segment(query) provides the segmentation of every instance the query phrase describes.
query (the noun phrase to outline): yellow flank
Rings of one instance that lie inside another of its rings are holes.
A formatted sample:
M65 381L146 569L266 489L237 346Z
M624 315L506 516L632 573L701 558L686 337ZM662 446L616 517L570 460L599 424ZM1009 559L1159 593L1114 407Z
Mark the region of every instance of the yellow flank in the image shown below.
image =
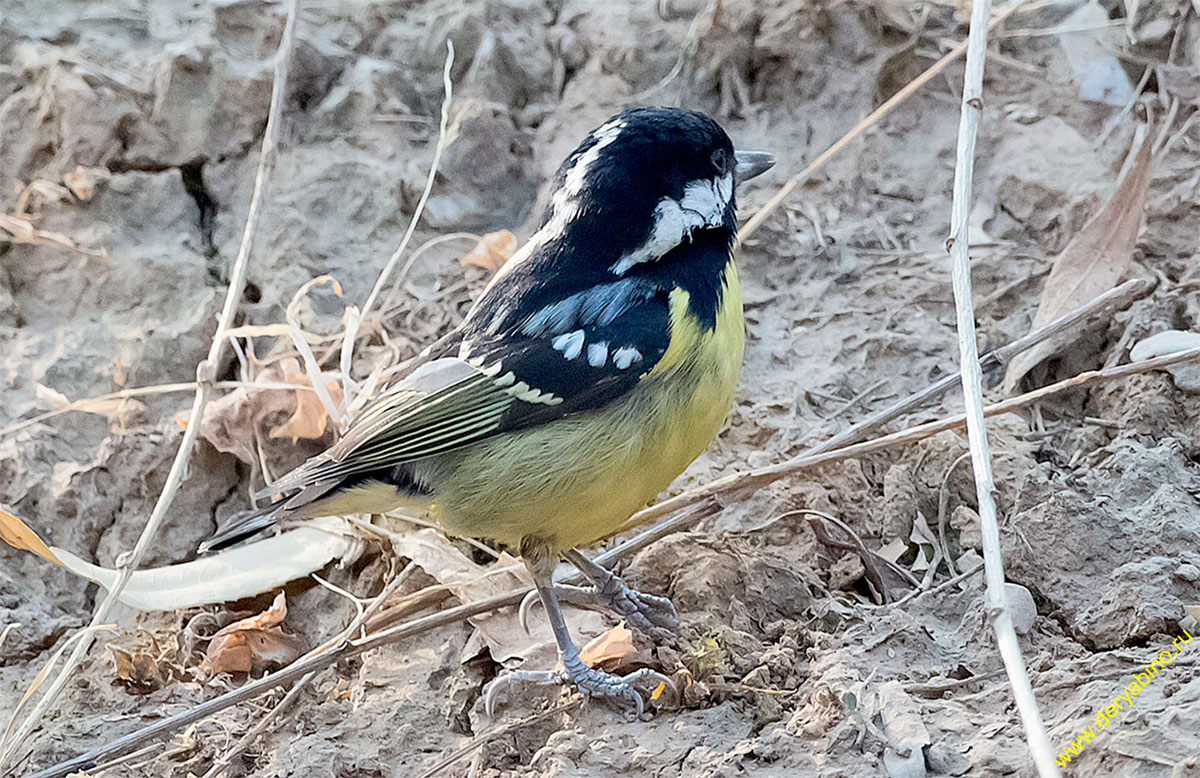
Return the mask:
M437 485L438 495L429 512L449 533L493 539L517 548L524 537L538 538L559 550L590 543L616 530L629 516L661 492L707 447L723 423L732 402L744 350L744 323L739 281L732 258L726 268L723 296L714 331L706 332L688 310L688 293L678 288L671 293L671 339L663 358L630 393L603 410L565 417L550 424L500 436L416 464L417 477Z

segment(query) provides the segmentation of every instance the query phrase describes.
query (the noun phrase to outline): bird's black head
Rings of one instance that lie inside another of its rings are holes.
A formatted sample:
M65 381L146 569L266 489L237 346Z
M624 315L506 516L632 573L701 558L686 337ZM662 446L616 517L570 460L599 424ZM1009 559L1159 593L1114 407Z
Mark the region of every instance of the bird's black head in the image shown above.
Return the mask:
M639 265L653 262L701 231L713 230L732 237L736 228L734 191L738 160L730 138L714 120L698 112L673 108L635 108L620 113L590 133L567 158L559 169L540 229L531 242L549 247L558 242L581 255L569 259L581 270L580 263L621 277Z
M624 282L660 289L702 287L713 291L703 297L714 305L736 234L735 186L767 169L774 161L768 154L736 152L729 137L714 120L698 112L674 108L636 108L621 112L588 134L558 170L539 229L493 279L491 286L474 308L495 332L522 322L526 314L596 286Z

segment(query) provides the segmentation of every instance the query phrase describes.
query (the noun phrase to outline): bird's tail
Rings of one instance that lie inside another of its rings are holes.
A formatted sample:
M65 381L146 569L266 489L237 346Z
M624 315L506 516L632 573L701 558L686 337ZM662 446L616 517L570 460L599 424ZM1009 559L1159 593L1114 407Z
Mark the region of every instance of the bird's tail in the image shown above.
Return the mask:
M202 554L228 547L251 537L277 524L284 509L283 501L277 501L261 508L236 513L219 525L215 533L199 545L198 552Z

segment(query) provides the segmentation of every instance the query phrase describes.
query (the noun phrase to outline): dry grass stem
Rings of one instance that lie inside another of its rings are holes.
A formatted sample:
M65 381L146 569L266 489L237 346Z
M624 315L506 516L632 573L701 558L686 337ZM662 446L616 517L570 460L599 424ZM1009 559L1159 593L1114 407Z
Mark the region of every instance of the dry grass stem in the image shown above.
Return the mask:
M198 434L203 411L210 397L215 370L221 359L226 341L225 332L231 326L244 290L248 261L269 175L275 158L275 141L281 114L288 67L295 40L295 30L298 14L298 0L292 0L288 8L286 23L277 52L270 107L257 168L254 189L238 254L235 260L221 315L207 358L197 367L197 386L188 424L158 500L133 550L120 557L121 576L108 592L93 616L89 630L75 646L65 665L25 719L6 733L0 748L0 770L13 765L16 752L57 698L93 643L94 628L108 619L132 573L152 543L186 474L188 462Z
M819 155L800 172L787 181L775 195L754 214L739 230L738 239L745 242L762 224L791 194L797 187L807 182L813 174L852 142L938 75L967 51L968 41L963 41L955 46L936 62L855 125L851 129ZM991 20L989 27L994 27L1000 24L1021 6L1025 0L1014 0Z
M433 186L441 157L447 145L448 134L449 112L453 94L450 74L454 59L454 49L452 41L446 40L447 54L443 70L444 98L441 107L438 138L425 187L414 211L402 240L385 265L362 308L361 315L355 327L355 339L362 320L370 315L380 294L385 287L389 278L402 257L425 207ZM412 257L401 272L402 277L411 265Z
M988 612L1015 701L1024 724L1028 745L1041 778L1056 778L1060 774L1027 672L1007 600L995 496L995 487L984 416L982 371L978 355L971 278L969 227L977 130L983 107L983 78L991 0L973 0L957 144L950 235L946 245L952 260L952 274L968 443L975 479L985 572Z

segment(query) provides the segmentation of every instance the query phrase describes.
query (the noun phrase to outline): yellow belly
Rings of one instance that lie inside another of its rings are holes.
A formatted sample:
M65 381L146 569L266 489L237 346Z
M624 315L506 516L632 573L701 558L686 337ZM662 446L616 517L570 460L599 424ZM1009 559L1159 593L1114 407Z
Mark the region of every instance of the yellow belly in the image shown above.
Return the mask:
M688 302L687 293L677 289L671 294L672 334L667 352L638 388L601 411L564 418L547 425L490 439L436 459L427 476L438 494L430 513L449 533L492 539L516 548L528 536L560 549L591 543L614 531L633 513L659 494L706 448L721 427L731 405L743 356L744 332L740 287L732 261L726 270L726 284L714 331L703 336L694 318L684 315Z

